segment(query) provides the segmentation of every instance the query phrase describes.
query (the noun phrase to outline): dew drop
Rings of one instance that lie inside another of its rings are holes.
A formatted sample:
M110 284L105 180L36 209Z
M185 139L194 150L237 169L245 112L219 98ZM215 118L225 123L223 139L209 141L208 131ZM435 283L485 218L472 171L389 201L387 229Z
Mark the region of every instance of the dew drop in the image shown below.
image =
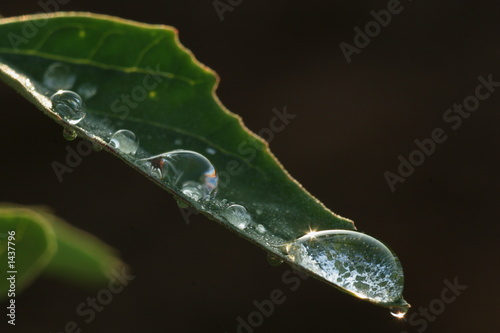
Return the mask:
M125 154L134 155L137 151L139 147L139 142L134 133L125 129L121 129L123 130L119 130L112 135L108 145Z
M76 80L76 75L73 74L70 68L66 65L59 62L57 62L50 65L45 72L43 77L43 81L44 85L51 89L58 90L67 90L72 88Z
M256 228L257 231L262 234L266 233L266 229L262 224L258 224Z
M310 270L334 284L359 297L375 303L388 304L406 304L402 298L403 284L403 270L398 259L384 244L372 237L358 232L346 230L327 230L317 232L313 231L287 245L288 254L291 260Z
M35 89L35 87L29 78L26 78L24 84L26 88L32 91L36 90Z
M182 187L181 192L187 196L188 197L196 201L198 201L203 198L203 194L198 183L189 181L182 185Z
M184 209L188 209L186 208L190 207L189 203L184 200L180 197L176 197L177 205L178 203L179 208Z
M232 204L226 208L224 212L224 216L228 219L228 221L239 229L243 230L251 223L251 218L247 211L245 207L237 204Z
M272 254L267 253L267 259L268 263L272 266L278 266L282 264L283 262L283 260L277 256Z
M218 175L216 169L206 157L196 152L185 150L176 150L169 152L143 159L137 160L138 164L143 166L149 174L156 178L176 187L186 195L195 200L206 199L216 194L218 183Z
M80 96L85 100L87 100L93 97L97 92L97 87L88 82L86 83L84 83L77 88L77 91Z
M211 155L215 155L216 154L216 150L210 147L208 148L206 148L206 152Z
M76 139L77 135L76 131L73 130L73 129L65 127L63 131L63 137L68 141L74 141L72 140Z
M394 307L390 309L390 311L391 315L399 319L403 319L408 311L409 307L410 306L402 306L398 307Z
M85 109L84 104L80 96L74 92L66 90L60 90L51 96L52 108L60 117L68 122L73 125L79 123L85 116Z
M103 147L99 144L95 142L92 142L92 147L93 151L98 152L102 151L103 149Z

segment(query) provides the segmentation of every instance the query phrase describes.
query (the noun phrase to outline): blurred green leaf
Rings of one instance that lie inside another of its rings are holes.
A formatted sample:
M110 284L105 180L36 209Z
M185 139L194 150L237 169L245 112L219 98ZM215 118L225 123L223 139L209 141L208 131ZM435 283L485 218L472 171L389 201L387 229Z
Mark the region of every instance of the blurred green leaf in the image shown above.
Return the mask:
M111 271L124 265L118 258L115 250L111 248L93 236L68 224L50 213L45 207L26 207L4 203L0 207L0 268L2 272L16 271L16 292L23 291L39 274L46 274L69 282L87 286L100 285L108 282L111 277ZM3 282L0 286L0 299L7 296L8 285ZM7 264L12 261L12 268Z
M15 282L16 288L16 294L28 286L44 269L57 252L57 242L55 233L50 223L45 217L30 209L19 207L6 207L2 206L0 209L0 234L2 237L0 240L0 268L2 273L6 273L10 276L10 271L14 271L16 276ZM0 284L0 299L7 297L10 285L3 280Z

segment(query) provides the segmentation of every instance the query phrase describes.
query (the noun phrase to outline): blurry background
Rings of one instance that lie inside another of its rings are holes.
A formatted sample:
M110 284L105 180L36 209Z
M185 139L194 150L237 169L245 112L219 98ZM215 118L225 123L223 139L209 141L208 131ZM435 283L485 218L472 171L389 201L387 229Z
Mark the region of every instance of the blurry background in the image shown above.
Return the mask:
M200 61L217 71L222 79L217 94L229 109L242 116L249 128L256 132L269 125L273 107L298 115L271 143L272 150L292 175L334 212L354 220L358 229L384 241L400 256L405 272L405 297L416 311L441 297L445 278L469 287L425 328L426 332L497 332L499 255L499 195L500 87L454 132L442 119L444 111L474 93L478 76L493 74L494 81L500 81L500 3L496 1L403 1L403 10L348 64L339 46L342 41L353 45L354 29L374 20L369 11L387 9L387 1L344 1L246 0L225 13L222 22L211 1L123 1L69 0L60 10L97 12L149 23L175 25L185 46L192 50ZM416 332L424 328L393 318L388 311L344 294L312 279L304 281L296 291L290 291L281 276L289 267L268 265L264 252L202 216L193 215L186 225L173 198L108 153L92 153L59 184L51 165L54 160L64 163L67 145L75 148L78 142L64 141L61 127L57 125L2 82L0 89L2 116L0 123L2 161L0 200L24 204L45 204L70 223L94 234L120 251L136 277L89 325L75 311L77 306L99 290L84 290L49 279L40 279L18 297L17 332L63 332L66 322L76 320L83 332L237 332L237 316L245 318L256 308L251 302L267 299L273 289L282 289L287 299L254 332ZM449 139L436 147L435 153L392 193L383 176L384 171L397 172L398 155L406 156L415 149L414 139L427 139L434 128L444 128ZM13 16L44 11L36 1L2 0L0 14ZM0 327L6 327L6 318L1 319Z

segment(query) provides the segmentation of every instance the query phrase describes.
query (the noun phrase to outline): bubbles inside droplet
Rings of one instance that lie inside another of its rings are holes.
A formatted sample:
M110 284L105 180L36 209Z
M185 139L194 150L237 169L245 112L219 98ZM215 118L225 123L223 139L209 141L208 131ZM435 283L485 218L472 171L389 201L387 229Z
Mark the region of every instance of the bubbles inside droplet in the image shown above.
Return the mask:
M267 259L268 263L272 266L277 266L282 264L283 262L283 260L277 256L272 254L269 254L268 252Z
M77 137L77 133L73 129L66 127L65 127L63 131L63 136L66 140L71 141L72 141Z
M51 96L52 108L61 118L65 120L71 124L76 124L82 120L85 116L85 109L84 104L80 96L74 92L65 90L61 90Z
M196 152L185 150L175 150L166 153L139 160L136 162L141 165L154 177L176 187L186 195L195 200L205 199L216 194L218 183L218 176L215 168L209 160L204 156Z
M72 88L76 80L76 75L73 74L70 68L66 65L62 63L57 62L50 65L45 72L43 77L43 81L44 85L51 89L56 90L67 90Z
M311 232L287 245L287 249L290 259L296 263L310 270L334 284L359 297L378 303L402 303L406 304L402 298L403 284L403 271L400 263L396 256L384 245L379 241L367 235L357 232L346 230L328 230L317 232Z
M109 144L110 146L123 153L126 154L134 155L137 151L139 147L139 142L134 133L128 130L123 129L114 133L111 137Z
M245 207L237 204L234 204L227 207L224 212L224 215L231 224L242 230L244 230L251 222L251 218L247 211Z

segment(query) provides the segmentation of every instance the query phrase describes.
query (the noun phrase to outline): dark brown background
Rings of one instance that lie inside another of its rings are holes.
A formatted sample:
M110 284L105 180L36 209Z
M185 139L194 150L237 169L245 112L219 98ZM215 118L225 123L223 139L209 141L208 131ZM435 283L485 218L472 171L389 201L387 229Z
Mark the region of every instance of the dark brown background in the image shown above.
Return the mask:
M500 90L491 96L457 131L451 131L441 119L445 110L474 92L478 76L491 74L500 82L499 1L402 1L404 9L348 66L340 50L339 42L353 43L353 28L371 21L370 11L386 8L387 1L345 1L245 0L220 21L210 1L70 1L60 9L105 13L143 22L173 25L179 29L181 41L203 62L218 72L222 79L217 95L229 109L240 115L254 132L268 125L272 109L286 107L298 117L270 144L273 151L294 177L332 210L355 221L358 229L382 240L396 251L405 268L405 296L416 311L441 295L443 280L456 278L469 288L427 327L427 332L498 332L499 264L498 238L499 232L499 118ZM290 292L280 277L289 267L269 267L264 252L201 216L194 216L186 226L173 198L107 153L93 153L60 184L51 167L51 161L64 161L66 146L76 147L77 142L68 143L61 136L62 129L3 83L0 87L2 114L0 123L2 163L0 201L52 206L59 215L117 248L133 269L136 279L87 325L75 312L76 306L98 290L83 290L48 279L40 279L18 298L17 332L62 332L66 321L76 320L86 332L236 332L236 318L255 311L251 301L267 299L274 288L283 289L287 299L255 332L417 332L417 328L392 318L387 310L366 303L309 279L296 292ZM427 138L435 127L444 127L450 138L392 194L383 177L384 170L396 170L398 154L407 155L415 148L413 140ZM11 16L43 11L35 1L2 0L0 14Z

